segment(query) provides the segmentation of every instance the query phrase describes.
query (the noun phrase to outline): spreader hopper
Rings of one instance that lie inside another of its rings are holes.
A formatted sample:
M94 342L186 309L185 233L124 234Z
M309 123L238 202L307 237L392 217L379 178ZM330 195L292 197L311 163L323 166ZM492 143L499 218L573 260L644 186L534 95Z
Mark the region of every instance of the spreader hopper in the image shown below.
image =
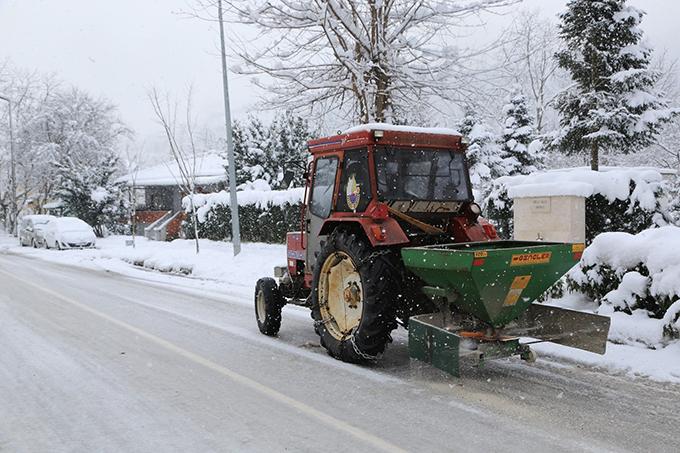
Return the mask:
M519 337L530 337L604 354L610 319L607 317L533 303L578 262L583 251L583 244L511 241L490 242L437 245L402 249L404 264L426 284L422 290L442 308L441 312L411 318L409 329L409 345L412 356L457 374L459 355L469 355L470 350L481 358L520 354L526 357L530 356L528 347L520 344ZM467 351L461 352L461 339L466 339ZM454 316L454 312L464 313L467 317ZM456 307L452 312L447 311L446 306Z

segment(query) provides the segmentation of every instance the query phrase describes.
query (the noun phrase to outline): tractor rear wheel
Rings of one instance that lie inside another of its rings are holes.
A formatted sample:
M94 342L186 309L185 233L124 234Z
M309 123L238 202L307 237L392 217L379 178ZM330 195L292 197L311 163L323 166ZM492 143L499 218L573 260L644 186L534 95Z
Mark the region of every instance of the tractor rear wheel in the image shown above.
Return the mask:
M331 234L318 255L314 272L312 294L312 316L315 321L315 328L320 338L321 345L325 347L330 355L347 362L357 363L377 359L391 340L390 333L396 326L395 306L398 300L399 276L399 261L395 252L385 248L374 249L364 237L344 230L336 230Z
M256 283L255 300L255 310L258 327L261 333L270 336L277 336L281 325L281 312L284 305L284 300L279 291L277 282L271 278L262 278Z

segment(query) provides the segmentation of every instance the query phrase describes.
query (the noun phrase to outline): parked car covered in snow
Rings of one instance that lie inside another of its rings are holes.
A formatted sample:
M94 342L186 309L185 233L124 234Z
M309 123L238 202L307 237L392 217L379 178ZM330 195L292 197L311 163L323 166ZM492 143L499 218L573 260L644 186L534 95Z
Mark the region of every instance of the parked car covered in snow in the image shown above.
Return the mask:
M44 229L44 245L46 248L67 249L95 247L96 237L94 231L86 222L74 217L61 217L50 220L46 225Z
M42 245L44 238L43 229L50 220L56 219L56 217L49 215L27 215L22 217L20 221L18 234L21 247L22 246L30 246L37 247Z

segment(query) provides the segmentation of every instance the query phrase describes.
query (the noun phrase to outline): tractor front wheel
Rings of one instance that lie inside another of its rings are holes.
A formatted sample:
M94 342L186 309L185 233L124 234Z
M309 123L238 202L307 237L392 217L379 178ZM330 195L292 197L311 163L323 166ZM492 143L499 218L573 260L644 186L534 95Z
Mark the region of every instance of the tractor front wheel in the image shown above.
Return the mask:
M277 336L281 325L281 314L284 304L284 300L279 291L277 283L273 278L262 278L256 283L255 300L255 310L258 327L261 333L270 336Z
M312 315L321 343L331 356L347 362L357 363L377 359L391 340L390 333L396 326L395 306L398 300L399 276L399 262L395 253L388 249L374 249L364 237L344 230L336 230L328 238L317 257L314 273L312 293Z

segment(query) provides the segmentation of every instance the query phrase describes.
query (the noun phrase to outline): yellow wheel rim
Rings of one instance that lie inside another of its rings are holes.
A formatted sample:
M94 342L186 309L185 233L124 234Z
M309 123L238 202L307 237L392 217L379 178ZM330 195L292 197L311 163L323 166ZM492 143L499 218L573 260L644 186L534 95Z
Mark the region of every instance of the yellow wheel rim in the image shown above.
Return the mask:
M343 340L360 324L363 308L363 289L360 274L350 256L343 252L334 252L323 263L319 277L318 292L320 313L324 324L331 335L339 340Z

